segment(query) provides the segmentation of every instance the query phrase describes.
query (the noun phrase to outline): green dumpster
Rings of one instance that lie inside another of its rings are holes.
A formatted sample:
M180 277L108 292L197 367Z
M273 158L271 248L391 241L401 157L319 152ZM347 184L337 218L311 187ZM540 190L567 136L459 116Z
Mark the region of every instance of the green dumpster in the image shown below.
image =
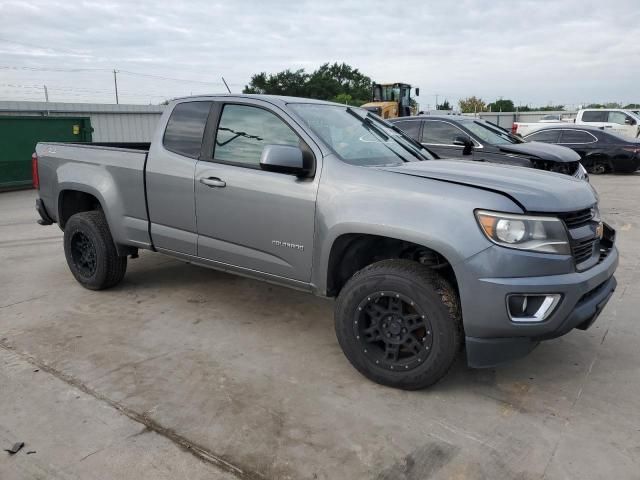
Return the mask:
M32 181L31 166L31 157L37 142L43 141L78 142L91 142L91 130L90 118L76 117L46 117L24 116L0 116L0 190L29 187Z

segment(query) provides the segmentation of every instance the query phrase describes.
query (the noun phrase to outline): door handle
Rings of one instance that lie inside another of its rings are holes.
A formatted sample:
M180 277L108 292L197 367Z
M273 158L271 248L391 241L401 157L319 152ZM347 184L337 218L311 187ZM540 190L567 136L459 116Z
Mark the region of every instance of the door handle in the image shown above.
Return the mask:
M210 187L216 187L221 188L226 186L226 182L218 178L214 177L202 177L199 182Z

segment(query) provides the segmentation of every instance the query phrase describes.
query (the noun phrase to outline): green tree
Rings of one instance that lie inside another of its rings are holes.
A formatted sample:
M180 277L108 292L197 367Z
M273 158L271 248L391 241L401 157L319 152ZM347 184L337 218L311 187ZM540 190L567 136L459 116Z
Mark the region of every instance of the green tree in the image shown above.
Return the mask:
M640 104L635 103L631 103L626 105L622 108L627 109L640 109Z
M347 105L352 105L353 99L351 95L344 93L340 93L335 97L331 99L331 101Z
M486 105L484 101L476 96L472 96L464 99L459 100L460 110L464 113L470 113L481 112L486 109Z
M511 112L515 111L515 107L513 101L508 99L499 99L494 102L487 105L490 111L495 112Z
M307 97L327 100L336 98L340 94L346 94L351 96L351 105L360 105L369 101L371 96L372 86L372 82L371 78L363 74L356 68L354 68L344 63L340 64L336 63L332 64L326 63L309 75L309 79L306 86L307 93Z
M371 78L363 74L359 70L344 63L340 64L336 63L332 64L326 63L310 74L301 69L295 71L287 70L273 74L261 73L253 75L249 84L245 86L243 93L253 93L283 95L330 100L351 105L360 105L369 101L371 96L372 82Z
M436 110L452 110L452 108L450 104L446 98L445 100L442 104L438 105L436 105Z
M622 104L615 102L607 102L602 104L598 103L593 103L586 106L585 108L622 108Z
M532 108L533 111L560 111L564 110L565 105L549 105L545 106L536 108Z
M309 77L302 68L295 71L287 70L274 74L267 74L263 72L252 76L249 85L245 86L243 93L268 94L294 96L305 96L306 91L305 87Z

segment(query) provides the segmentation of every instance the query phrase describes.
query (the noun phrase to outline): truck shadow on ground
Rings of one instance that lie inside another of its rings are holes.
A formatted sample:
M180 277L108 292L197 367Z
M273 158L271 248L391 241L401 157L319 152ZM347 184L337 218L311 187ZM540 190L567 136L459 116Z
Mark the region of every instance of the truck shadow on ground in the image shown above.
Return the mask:
M152 293L157 299L171 299L193 308L206 308L207 304L214 303L222 309L233 310L235 318L245 318L252 322L260 322L262 328L277 330L283 322L289 325L299 323L300 329L296 333L300 342L312 344L316 343L316 348L327 348L326 355L334 355L337 344L333 330L333 300L317 297L311 294L171 259L166 260L150 254L144 254L138 264L134 262L124 281L116 290L126 291L133 290L146 294ZM516 360L506 365L487 369L472 369L467 366L464 348L460 353L456 362L446 377L426 391L432 393L452 393L459 391L477 390L502 402L522 408L520 400L523 394L534 388L544 388L544 381L556 381L557 377L549 377L547 373L551 362L563 365L567 378L575 377L584 366L574 362L565 342L545 342L523 359ZM318 334L324 339L335 341L317 345ZM369 382L363 377L361 382ZM299 361L292 357L291 362Z

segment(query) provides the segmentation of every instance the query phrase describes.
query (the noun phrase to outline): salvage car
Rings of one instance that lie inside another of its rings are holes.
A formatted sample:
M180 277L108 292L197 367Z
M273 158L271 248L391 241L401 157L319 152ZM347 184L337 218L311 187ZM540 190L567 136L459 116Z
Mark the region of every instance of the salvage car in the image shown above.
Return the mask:
M524 137L525 140L561 145L570 148L580 155L582 164L589 173L600 174L609 172L618 173L632 173L640 169L640 140L636 140L597 128L584 126L574 126L570 125L555 125L544 128Z
M577 125L595 127L632 139L640 138L640 115L631 110L619 109L581 109L576 113L576 118L572 120L568 118L562 120ZM524 137L540 129L546 128L547 124L541 120L538 122L529 123L523 122L514 122L511 129L511 133Z
M339 344L354 367L372 381L397 388L414 389L428 387L446 374L464 345L470 366L488 367L529 353L539 342L591 326L615 290L618 259L614 230L601 221L596 193L588 183L566 175L511 166L458 161L434 161L426 149L392 125L365 110L332 103L289 97L241 95L214 95L172 100L162 115L151 144L94 144L38 143L33 159L34 182L38 189L37 207L43 226L56 222L64 232L64 252L71 273L81 285L93 291L112 287L124 280L128 259L137 257L139 249L155 251L195 264L247 276L335 299L335 328Z
M585 170L581 165L579 155L567 148L536 143L525 142L520 138L493 124L477 118L451 115L430 115L390 120L406 133L441 158L459 158L469 160L515 165L571 175L584 180L589 180Z

